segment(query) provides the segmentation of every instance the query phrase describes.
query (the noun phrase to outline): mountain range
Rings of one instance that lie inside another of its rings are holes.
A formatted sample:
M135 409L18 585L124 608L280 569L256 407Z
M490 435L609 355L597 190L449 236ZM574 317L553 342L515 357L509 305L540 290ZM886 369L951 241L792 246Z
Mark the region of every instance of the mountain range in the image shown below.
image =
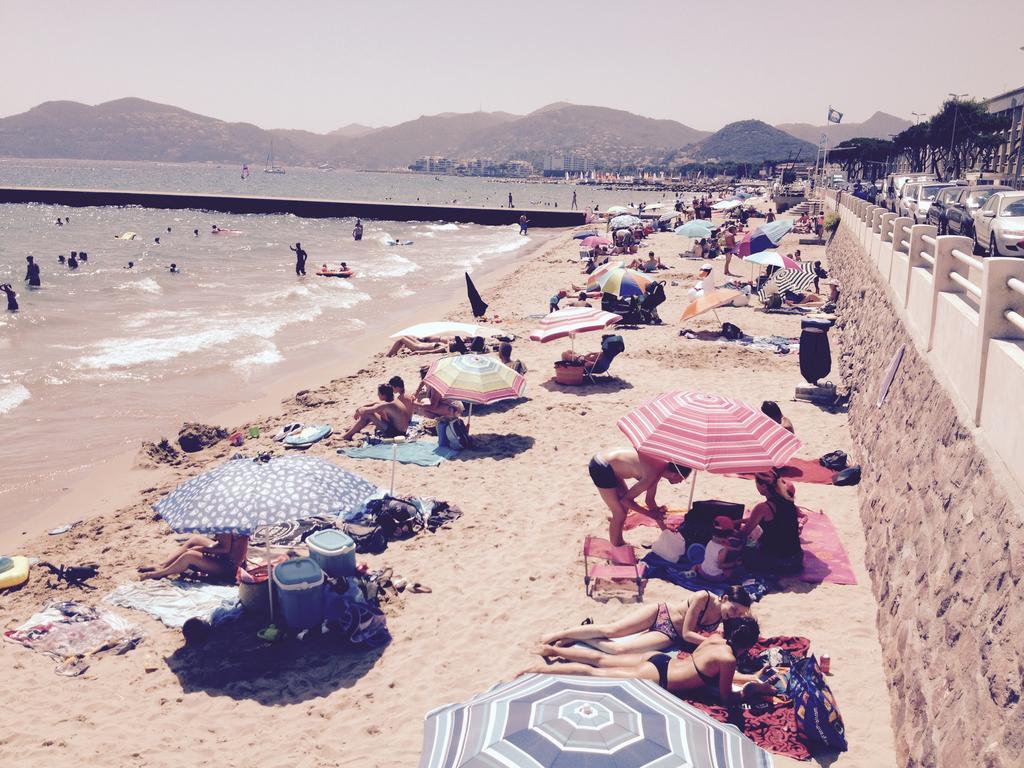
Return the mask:
M591 159L600 168L615 168L660 164L671 158L734 160L742 161L783 160L797 151L813 154L800 140L821 131L808 123L773 127L759 121L734 122L713 135L672 120L648 118L617 109L557 102L525 115L496 112L451 113L424 116L393 126L378 128L352 123L325 134L293 129L263 129L249 123L228 122L139 98L125 98L92 106L70 101L46 102L24 113L0 119L0 156L14 157L258 164L273 147L275 163L286 165L329 164L362 169L403 168L423 155L527 160L538 164L549 154L572 150ZM879 112L862 125L882 136L892 133L898 118ZM857 124L840 126L847 131Z
M795 123L779 124L774 127L817 146L822 134L827 134L830 146L834 146L843 141L860 137L865 138L888 139L890 135L897 134L911 126L911 122L884 112L876 111L870 118L860 123L825 124L816 126L808 123Z

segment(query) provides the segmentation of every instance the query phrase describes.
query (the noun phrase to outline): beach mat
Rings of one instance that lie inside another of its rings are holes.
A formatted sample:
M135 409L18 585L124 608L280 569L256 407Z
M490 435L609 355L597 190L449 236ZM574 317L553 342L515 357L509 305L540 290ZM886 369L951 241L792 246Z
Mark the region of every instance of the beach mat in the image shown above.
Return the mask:
M707 591L720 596L733 584L741 584L754 601L759 601L765 594L778 589L778 582L771 577L764 574L754 574L738 566L728 582L709 581L693 570L695 565L684 556L677 563L673 563L652 552L641 559L646 564L646 574L648 578L659 578L693 592Z
M419 441L397 444L396 460L400 463L427 467L438 466L445 460L451 459L457 456L458 452L451 449L439 447L436 441ZM338 449L338 453L357 459L370 459L391 461L393 457L394 445L381 443L375 445L371 444L356 448L346 448Z
M623 530L631 530L641 526L657 527L673 531L677 531L685 518L686 510L676 509L669 509L663 519L653 515L634 512L629 512L623 526Z
M791 459L786 465L776 468L780 475L795 482L800 482L831 485L835 471L822 466L817 460ZM754 479L755 475L751 473L742 473L728 476L746 479Z
M804 569L800 577L801 581L808 583L819 583L826 582L847 585L856 585L857 581L845 549L830 519L823 512L801 509L808 516L801 532L801 544L804 551Z
M238 616L241 612L237 586L220 586L196 582L175 581L160 579L126 583L116 588L102 600L106 603L141 611L158 619L168 627L181 628L188 619L195 618L214 624Z

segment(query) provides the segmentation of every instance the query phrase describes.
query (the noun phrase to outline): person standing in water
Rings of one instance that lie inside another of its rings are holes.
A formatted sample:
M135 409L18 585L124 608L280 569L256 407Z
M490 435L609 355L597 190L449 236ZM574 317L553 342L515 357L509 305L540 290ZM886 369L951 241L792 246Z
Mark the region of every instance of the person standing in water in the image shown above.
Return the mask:
M519 222L520 230L520 235L526 235L528 231L529 218L524 214L520 216Z
M352 233L354 241L361 241L363 234L363 226L361 220L357 219Z
M301 247L301 243L296 242L295 246L289 249L296 254L296 264L295 268L297 276L305 276L305 266L308 255L305 250Z
M74 270L78 268L79 263L76 257L76 252L72 252L67 262L68 269Z
M27 256L27 270L25 278L30 287L41 287L40 270L39 265L34 262L33 256Z
M7 310L13 312L19 311L19 306L16 299L17 295L10 284L5 283L5 284L0 285L0 290L6 295L7 301Z

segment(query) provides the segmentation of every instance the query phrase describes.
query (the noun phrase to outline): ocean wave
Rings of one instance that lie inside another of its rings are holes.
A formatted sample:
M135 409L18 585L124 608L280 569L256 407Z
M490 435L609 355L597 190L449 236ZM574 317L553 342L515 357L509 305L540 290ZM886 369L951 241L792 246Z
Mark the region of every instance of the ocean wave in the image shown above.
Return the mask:
M372 269L367 270L367 275L376 278L389 278L400 277L420 269L418 264L400 255L394 254L383 258L377 261Z
M142 278L144 279L119 284L115 286L115 290L132 290L155 295L161 294L164 291L154 278Z
M14 384L0 388L0 414L8 413L29 399L32 395L27 388L20 384Z
M256 367L275 364L284 360L283 356L280 352L277 347L272 344L267 349L241 358L232 363L232 367L243 372Z
M391 292L391 297L399 299L404 298L408 298L415 295L415 291L409 288L404 283Z
M459 229L459 225L454 223L445 223L443 224L432 224L427 226L427 229L438 231L456 231Z

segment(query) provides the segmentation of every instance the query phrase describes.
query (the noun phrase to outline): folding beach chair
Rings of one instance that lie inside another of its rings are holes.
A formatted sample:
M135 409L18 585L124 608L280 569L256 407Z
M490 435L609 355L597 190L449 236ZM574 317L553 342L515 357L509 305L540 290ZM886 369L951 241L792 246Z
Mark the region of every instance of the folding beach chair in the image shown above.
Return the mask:
M637 560L635 551L630 545L614 546L607 540L587 534L583 549L585 573L584 579L585 590L588 597L593 597L595 588L599 580L615 582L632 582L636 585L637 595L636 602L642 602L645 579L646 565ZM593 564L589 563L591 558L601 561Z
M606 374L616 356L624 350L624 343L621 336L612 334L602 336L601 353L592 366L584 370L584 380L591 384L598 383L594 377Z

